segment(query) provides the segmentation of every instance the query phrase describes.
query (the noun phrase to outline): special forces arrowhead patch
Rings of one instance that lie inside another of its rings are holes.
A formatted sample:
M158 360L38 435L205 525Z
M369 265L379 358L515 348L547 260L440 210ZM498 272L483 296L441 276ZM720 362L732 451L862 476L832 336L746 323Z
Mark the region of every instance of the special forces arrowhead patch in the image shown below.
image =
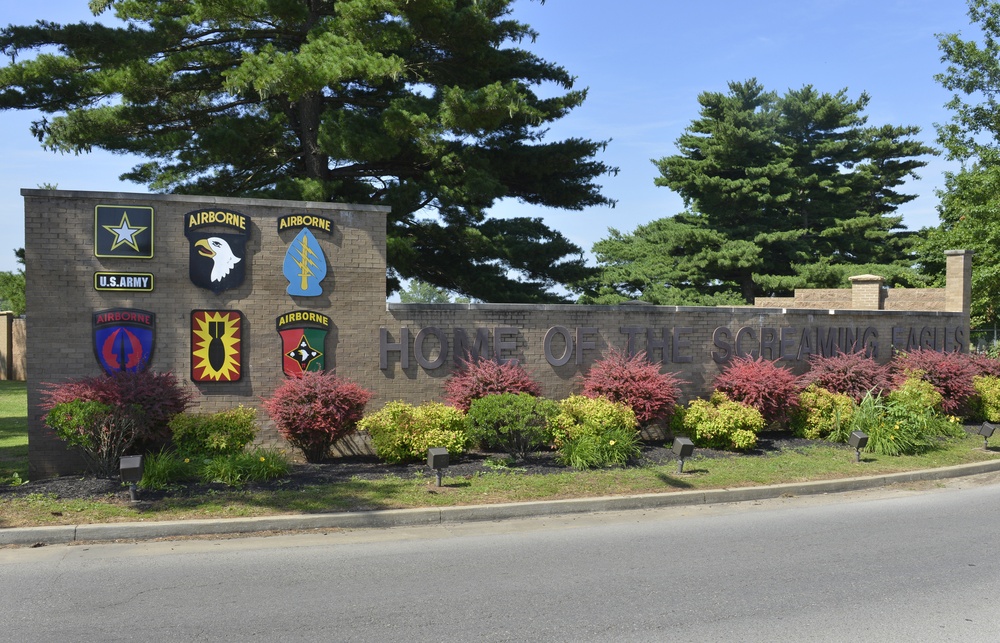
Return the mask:
M93 332L95 356L108 375L123 371L135 372L145 370L152 356L154 345L155 314L144 310L120 308L95 312L93 316Z
M224 310L196 310L191 312L191 379L195 382L234 382L241 379L242 354L241 342L243 315L240 311Z
M190 243L189 263L191 280L196 286L208 289L217 294L226 290L238 287L243 283L247 264L246 249L249 238L251 218L238 212L203 210L185 214L185 233Z
M332 220L314 215L286 215L278 219L278 233L284 230L301 228L287 250L283 263L283 273L289 284L286 291L289 295L314 297L322 294L321 282L327 276L327 267L326 258L320 245L310 228L329 234L332 233Z
M281 315L276 320L276 327L282 341L282 370L286 376L294 377L308 371L323 371L325 367L325 343L330 325L329 317L323 314L311 311L296 311Z
M95 256L101 257L149 259L153 257L153 208L138 206L118 206L98 205L95 209Z

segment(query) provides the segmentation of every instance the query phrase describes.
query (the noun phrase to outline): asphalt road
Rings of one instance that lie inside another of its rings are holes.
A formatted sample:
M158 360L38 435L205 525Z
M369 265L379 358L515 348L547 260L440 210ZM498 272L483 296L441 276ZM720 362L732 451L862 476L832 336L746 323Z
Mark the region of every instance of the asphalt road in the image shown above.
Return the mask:
M880 491L724 505L378 530L334 531L273 537L0 549L0 641L10 641L544 641L994 641L1000 639L1000 565L996 543L1000 527L1000 484L956 483L943 488Z

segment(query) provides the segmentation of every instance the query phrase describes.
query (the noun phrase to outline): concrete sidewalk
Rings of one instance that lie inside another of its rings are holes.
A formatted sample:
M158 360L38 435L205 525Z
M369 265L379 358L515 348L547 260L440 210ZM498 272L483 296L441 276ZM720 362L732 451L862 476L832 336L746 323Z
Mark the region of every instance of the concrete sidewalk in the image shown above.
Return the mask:
M909 482L947 479L1000 471L1000 460L885 475L744 488L667 492L651 494L503 504L319 514L267 516L250 518L113 523L0 529L0 545L61 544L88 541L140 540L218 534L242 534L258 532L334 528L377 528L457 522L498 520L550 515L642 509L671 506L711 504L862 490Z

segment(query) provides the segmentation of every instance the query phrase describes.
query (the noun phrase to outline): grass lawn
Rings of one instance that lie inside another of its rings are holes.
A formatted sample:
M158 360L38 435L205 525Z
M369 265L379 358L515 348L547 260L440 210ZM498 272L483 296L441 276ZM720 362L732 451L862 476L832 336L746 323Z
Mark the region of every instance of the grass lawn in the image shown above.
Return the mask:
M127 493L100 500L61 499L44 493L0 499L0 527L252 516L404 508L454 506L570 498L728 488L874 475L955 465L1000 458L1000 450L983 451L980 436L944 442L938 449L916 456L889 457L866 454L859 465L848 450L821 445L766 455L687 459L684 474L677 475L676 465L590 471L568 470L557 474L527 475L512 471L500 471L464 477L444 477L444 486L437 487L434 475L413 479L353 480L290 490L253 491L236 488L193 496L173 497L132 505L125 501ZM0 381L0 477L0 484L9 483L14 472L26 478L27 457L25 384Z
M27 416L26 382L0 381L0 484L9 484L14 478L15 474L22 480L27 478L28 462Z

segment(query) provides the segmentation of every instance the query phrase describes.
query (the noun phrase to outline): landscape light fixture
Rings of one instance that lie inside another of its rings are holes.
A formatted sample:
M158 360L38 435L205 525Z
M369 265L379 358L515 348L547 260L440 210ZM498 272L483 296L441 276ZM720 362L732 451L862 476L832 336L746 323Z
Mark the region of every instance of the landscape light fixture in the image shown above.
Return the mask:
M983 436L984 442L984 451L988 450L988 441L989 437L991 437L995 430L996 426L988 422L984 422L978 431L979 435Z
M143 464L141 455L135 455L133 456L122 456L120 459L120 474L122 482L129 484L130 498L132 502L137 502L137 495L136 484L142 479L143 473Z
M449 454L447 448L441 447L430 447L428 450L428 466L435 470L437 478L437 486L442 487L442 481L443 469L449 467Z
M694 444L689 438L683 437L677 437L673 440L672 450L679 458L677 473L679 474L683 473L684 460L692 455L694 450Z
M861 431L855 431L850 434L848 442L851 447L855 448L856 452L856 462L860 463L861 458L860 453L861 449L865 448L869 439L868 435Z

